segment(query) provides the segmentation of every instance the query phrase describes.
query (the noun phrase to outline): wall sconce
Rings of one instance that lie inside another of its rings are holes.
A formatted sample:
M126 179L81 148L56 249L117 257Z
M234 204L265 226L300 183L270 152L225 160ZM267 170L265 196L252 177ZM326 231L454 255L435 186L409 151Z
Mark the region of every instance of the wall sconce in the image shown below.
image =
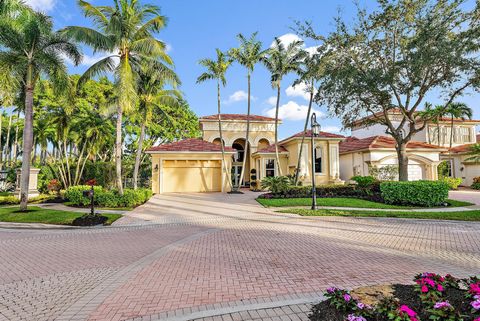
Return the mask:
M464 167L461 167L460 170L461 171L463 172L464 171Z
M157 172L158 172L159 167L157 163L154 168L154 171Z

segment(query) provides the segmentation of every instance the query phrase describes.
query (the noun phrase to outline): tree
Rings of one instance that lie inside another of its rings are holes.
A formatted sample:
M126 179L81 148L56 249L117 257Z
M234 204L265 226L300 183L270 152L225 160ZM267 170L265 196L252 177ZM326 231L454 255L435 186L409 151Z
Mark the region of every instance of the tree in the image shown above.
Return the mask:
M300 70L300 66L303 59L306 55L306 52L301 47L303 43L302 41L294 41L286 46L282 42L279 38L275 38L273 46L269 49L266 57L262 58L262 61L265 66L271 73L271 82L272 88L277 88L277 94L275 114L275 144L276 164L277 170L280 176L282 175L279 159L278 142L278 128L281 86L281 82L284 76L290 73L298 73Z
M308 108L305 120L302 138L300 146L296 170L295 173L294 184L297 185L299 177L300 170L304 144L307 132L308 124L310 120L311 111L314 100L315 90L315 85L317 80L323 76L324 70L324 59L318 52L313 55L306 56L303 62L301 70L299 72L299 78L295 81L294 85L305 84L307 88L305 89L309 94L309 101Z
M13 76L20 81L24 89L25 103L25 115L23 136L22 173L20 185L20 210L27 210L27 205L31 155L33 143L33 93L40 74L44 74L54 82L58 91L65 88L67 84L67 71L65 66L64 57L69 57L76 65L81 61L81 55L77 46L60 33L52 31L53 25L51 19L43 14L33 11L27 7L20 7L17 11L15 18L6 18L0 19L0 44L2 48L0 55L0 70L10 69Z
M140 134L139 134L133 174L133 187L137 190L138 182L138 176L143 148L143 143L145 136L145 130L147 125L151 122L153 113L159 113L163 115L171 121L170 115L164 110L163 106L168 105L178 108L180 108L181 93L176 90L168 90L164 89L165 83L167 82L175 86L180 84L180 80L173 71L165 66L160 65L144 64L138 74L138 94L139 98L138 111L140 115Z
M226 86L227 81L225 76L228 69L232 63L232 59L227 56L224 52L217 48L216 51L216 60L208 59L203 59L199 61L200 65L206 68L206 71L201 74L197 79L197 83L201 83L210 80L215 80L217 84L217 101L218 123L219 128L220 142L222 157L223 169L226 175L228 175L228 170L226 166L225 157L225 148L223 137L222 123L221 116L221 98L220 91L221 85ZM231 180L228 180L230 185L232 185Z
M336 29L326 40L324 46L331 58L316 95L316 101L329 106L330 112L341 118L346 127L368 115L371 122L384 125L388 134L395 138L399 169L399 180L408 180L408 159L406 147L415 134L424 129L429 119L419 117L417 112L423 107L426 96L440 92L446 106L450 104L469 87L478 85L478 72L479 62L477 58L479 31L479 23L476 10L466 12L462 10L462 1L432 1L421 0L405 1L383 0L378 2L378 9L367 15L366 10L359 9L356 21L349 25L340 18L336 19ZM311 25L306 24L306 28L314 38L318 36L312 30ZM394 111L399 121L392 121L391 116Z
M74 39L90 46L96 51L106 52L108 56L97 62L87 69L80 79L79 83L80 87L86 80L103 73L114 73L118 103L117 111L115 157L116 171L116 182L119 193L123 195L122 174L122 119L123 113L132 111L137 102L136 85L136 72L142 62L160 59L167 64L172 64L170 57L165 53L166 45L154 37L154 33L159 32L166 24L166 18L160 14L160 7L153 5L142 5L136 0L114 0L114 6L95 6L86 1L78 0L85 16L90 18L94 24L95 29L77 26L71 26L64 29L62 33ZM119 60L118 65L115 60Z
M480 143L476 143L470 147L469 155L471 155L469 158L465 159L467 161L476 162L480 163Z
M251 76L254 70L255 65L261 61L264 58L267 51L262 49L262 43L256 39L257 33L256 31L248 39L241 33L236 36L240 43L238 48L234 48L229 51L230 56L241 65L245 67L247 71L247 86L248 90L247 105L247 124L245 140L245 155L243 161L238 189L241 186L243 181L247 157L250 145L249 142L250 125L251 103Z

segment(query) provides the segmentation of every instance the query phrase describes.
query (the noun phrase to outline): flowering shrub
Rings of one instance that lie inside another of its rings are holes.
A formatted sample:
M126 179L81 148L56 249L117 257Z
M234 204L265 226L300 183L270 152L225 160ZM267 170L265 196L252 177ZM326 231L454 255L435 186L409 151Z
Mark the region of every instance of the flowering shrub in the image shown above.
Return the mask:
M329 300L330 304L334 306L337 310L344 311L351 309L351 310L355 309L355 308L357 304L355 300L353 299L348 291L339 289L334 287L329 287L326 292L325 295Z
M442 297L442 293L445 288L445 278L441 276L434 273L424 273L416 276L414 280L416 283L415 290L420 293L420 297L423 302L433 302L438 300Z
M61 185L60 181L56 179L53 179L48 182L47 187L48 192L58 194L61 189Z
M466 286L467 288L467 292L466 297L470 304L472 310L470 311L475 315L479 315L479 321L480 321L480 279L476 277L471 277L471 278L465 281Z
M462 320L459 314L456 312L454 307L447 301L440 301L436 303L435 303L433 307L433 308L428 310L431 315L430 314L430 319L436 321L453 321Z
M480 190L480 177L475 177L473 180L473 185L472 183L471 188L475 189Z

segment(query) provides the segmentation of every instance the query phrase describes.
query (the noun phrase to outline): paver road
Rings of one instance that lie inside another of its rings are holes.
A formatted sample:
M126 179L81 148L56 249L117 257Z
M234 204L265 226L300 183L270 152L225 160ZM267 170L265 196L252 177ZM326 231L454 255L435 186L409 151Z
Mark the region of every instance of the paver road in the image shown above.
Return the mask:
M0 230L0 319L5 320L258 320L276 319L305 320L309 303L320 300L323 289L331 285L350 288L362 285L391 282L409 282L415 273L427 271L465 276L480 272L480 239L478 235L480 224L442 221L332 217L308 218L274 213L256 204L253 193L235 195L215 194L175 194L156 196L148 203L127 214L112 227L75 230Z

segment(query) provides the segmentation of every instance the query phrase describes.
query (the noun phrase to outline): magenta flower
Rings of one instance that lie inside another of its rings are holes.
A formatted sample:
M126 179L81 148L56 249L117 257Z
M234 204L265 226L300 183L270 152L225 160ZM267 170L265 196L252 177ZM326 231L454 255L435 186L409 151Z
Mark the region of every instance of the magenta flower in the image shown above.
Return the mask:
M447 301L441 301L443 302L438 302L434 305L434 309L452 308L450 307L452 307L450 303Z
M334 287L330 287L326 289L327 293L331 294L335 292L337 289Z
M440 284L437 285L437 290L441 292L444 290L443 286Z
M424 281L426 283L432 287L436 286L435 285L435 282L431 279L429 278L425 278Z
M476 300L472 302L471 301L471 306L476 310L480 310L480 299L478 299Z
M421 292L423 293L427 293L428 291L428 287L425 285L424 284L421 288Z
M364 317L360 316L357 316L353 314L351 314L347 316L347 321L367 321Z
M480 317L476 318L472 321L480 321Z
M362 302L358 302L357 304L357 308L361 310L366 309L371 309L371 306L363 303Z
M343 297L346 302L349 302L351 300L351 296L350 295L346 293Z
M480 284L476 283L472 284L470 284L470 288L469 292L472 293L476 294L480 294Z
M401 313L405 313L411 318L416 317L417 313L411 309L406 305L401 305L403 306L400 306L399 310Z

